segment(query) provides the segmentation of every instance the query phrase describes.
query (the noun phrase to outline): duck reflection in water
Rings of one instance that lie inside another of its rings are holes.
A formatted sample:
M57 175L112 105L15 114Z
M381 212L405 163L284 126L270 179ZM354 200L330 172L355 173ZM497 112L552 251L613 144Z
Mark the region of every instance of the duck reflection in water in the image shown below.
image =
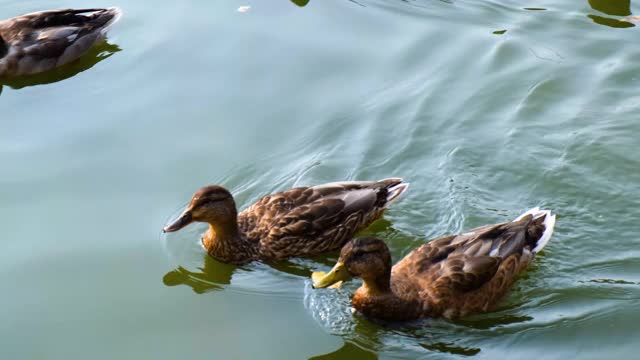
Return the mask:
M397 323L372 320L357 316L354 317L355 325L352 333L345 336L343 346L332 352L310 358L310 360L348 359L352 358L365 359L378 359L377 350L383 348L385 334L394 333L421 347L429 352L447 355L475 356L481 353L482 349L475 346L472 339L457 337L459 327L486 330L504 327L513 324L527 322L533 320L532 316L511 314L509 309L502 313L484 314L464 320L457 320L453 322L437 320L421 320L410 323ZM366 339L366 344L361 343L359 339Z
M372 360L379 359L376 353L370 350L364 348L351 341L345 341L343 346L332 352L316 356L309 358L309 360L320 360L343 359L353 359Z
M588 0L590 7L595 10L602 13L613 16L625 16L624 18L620 19L591 14L587 15L594 22L601 25L617 28L635 27L634 23L637 23L640 19L635 16L631 16L630 4L630 0Z
M226 285L230 284L232 276L238 266L220 262L205 254L203 257L204 261L204 266L198 269L201 271L191 271L181 266L167 273L163 278L163 283L167 286L185 285L191 287L195 293L200 294L221 289Z
M290 0L291 2L300 7L304 7L308 4L310 0ZM362 5L357 2L353 0L348 0L355 4L362 6ZM402 0L405 1L407 0Z
M165 274L162 281L167 286L185 285L191 287L195 293L200 294L223 289L227 285L231 284L232 277L237 270L242 271L254 271L257 264L241 266L231 264L223 263L206 254L202 254L203 266L194 271L189 270L182 266L179 266L175 269ZM306 279L315 267L321 264L328 266L336 262L337 256L325 255L310 259L303 259L285 260L274 262L264 262L263 264L268 266L277 271L300 277Z
M0 78L0 95L2 92L3 84L13 89L20 89L25 87L55 83L72 77L80 73L90 69L98 63L110 57L121 50L119 46L105 41L91 48L84 56L77 60L68 64L40 74L20 76L13 78Z
M468 325L457 321L453 323L425 320L408 323L398 323L378 321L372 321L358 316L354 317L355 324L352 331L344 337L344 342L342 346L334 351L312 357L308 360L353 359L379 359L378 350L386 348L384 338L393 333L421 347L432 354L436 353L447 355L475 356L482 352L481 348L470 345L474 342L467 339L460 339L455 335L458 331L453 331L456 326L460 325L467 327ZM496 319L492 324L483 328L487 329L519 321L501 321ZM531 318L523 317L524 321Z
M292 0L290 1L300 7L302 7L306 6L309 2L309 0Z
M223 289L225 285L229 285L236 270L247 271L252 271L251 267L222 263L204 253L203 258L204 263L202 267L198 268L199 271L191 271L182 266L180 266L164 275L163 282L166 286L170 286L185 285L191 287L195 293L200 294ZM293 261L287 260L275 262L265 262L264 264L279 272L282 272L302 278L308 278L310 272L320 264L328 266L336 261L337 257L328 255L315 258L314 261L310 260Z

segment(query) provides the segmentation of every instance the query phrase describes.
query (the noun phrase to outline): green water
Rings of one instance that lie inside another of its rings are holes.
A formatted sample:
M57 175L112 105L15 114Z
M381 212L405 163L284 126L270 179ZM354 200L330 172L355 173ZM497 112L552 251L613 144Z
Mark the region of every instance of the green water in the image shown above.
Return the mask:
M79 62L50 74L5 84L0 95L0 227L0 359L263 359L442 358L592 359L637 357L640 314L640 187L639 145L640 29L619 19L640 9L627 1L437 1L433 0L235 1L125 1L90 4L97 6L119 5L126 14L111 32L110 41ZM403 325L377 325L351 313L348 300L357 282L339 291L312 291L308 277L311 270L329 268L336 255L269 265L257 263L238 268L208 259L196 242L202 227L194 226L166 238L159 231L201 185L217 183L232 189L241 208L267 193L296 186L350 179L376 179L399 175L412 183L409 194L366 232L386 239L396 260L431 237L510 219L534 205L552 209L559 215L555 234L547 248L495 312L453 322L435 320ZM0 19L40 9L84 6L73 1L0 0Z

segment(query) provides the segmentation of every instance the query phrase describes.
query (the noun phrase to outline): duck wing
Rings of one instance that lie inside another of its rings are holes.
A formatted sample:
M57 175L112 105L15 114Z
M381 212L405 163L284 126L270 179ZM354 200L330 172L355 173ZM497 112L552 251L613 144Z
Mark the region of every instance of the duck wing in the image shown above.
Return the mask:
M547 241L553 230L555 218L549 211L540 213L526 214L511 222L484 226L459 235L448 236L433 240L410 253L393 268L394 279L404 286L426 290L435 298L444 298L471 292L491 283L500 283L490 285L501 289L510 284L510 280L527 265L539 249L540 242Z
M293 256L308 256L339 248L359 230L379 218L388 204L406 190L407 185L400 179L389 179L376 182L343 182L326 184L312 187L297 188L288 191L267 196L239 214L239 227L250 238L260 242L264 257L277 259Z
M502 259L498 257L488 256L453 255L442 262L437 270L437 275L434 274L437 278L433 285L437 292L448 292L452 291L462 292L466 292L478 289L485 284L496 274Z
M115 8L105 9L56 10L28 14L0 22L0 41L5 42L5 56L0 59L0 76L5 75L12 76L32 74L52 69L70 62L78 58L88 51L93 45L104 39L107 28L120 18L121 11Z

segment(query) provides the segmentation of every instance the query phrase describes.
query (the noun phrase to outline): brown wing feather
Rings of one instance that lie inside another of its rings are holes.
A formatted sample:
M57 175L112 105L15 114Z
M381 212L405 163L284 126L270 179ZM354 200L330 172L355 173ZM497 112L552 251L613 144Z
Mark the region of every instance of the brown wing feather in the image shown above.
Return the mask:
M438 267L433 269L431 276L438 278L432 285L436 292L459 292L461 293L474 290L479 288L491 279L495 274L502 259L496 257L484 256L454 255L440 263Z
M250 207L239 213L238 218L240 230L244 233L251 239L258 239L268 234L272 227L279 222L280 218L287 214L300 205L313 201L314 192L305 187L300 187L286 191L269 195L262 198Z
M392 283L397 293L403 293L406 298L426 297L430 303L428 307L432 313L452 318L472 312L485 310L503 296L516 277L529 263L533 257L531 251L544 228L542 224L543 218L533 220L530 215L518 221L481 227L463 234L438 238L413 251L392 268Z
M347 182L343 183L334 183L311 187L302 187L264 197L238 215L240 228L252 241L259 241L263 257L277 259L293 256L308 256L339 248L358 231L380 217L386 203L387 187L393 185L380 182Z

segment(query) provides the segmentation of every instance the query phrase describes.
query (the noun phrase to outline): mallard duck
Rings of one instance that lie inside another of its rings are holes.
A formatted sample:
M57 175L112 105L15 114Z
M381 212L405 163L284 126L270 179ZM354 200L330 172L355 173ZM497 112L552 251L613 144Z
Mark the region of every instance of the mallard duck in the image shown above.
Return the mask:
M340 249L357 232L370 224L381 216L384 210L408 188L408 184L398 177L374 182L356 181L331 183L312 187L300 187L266 196L238 214L234 200L230 192L222 187L214 185L203 187L195 193L186 209L177 219L163 229L164 232L173 232L181 229L193 222L205 222L209 224L209 228L202 238L202 243L209 255L223 262L237 264L242 264L255 260L275 261L291 257L313 256L325 252Z
M408 320L426 317L443 317L452 319L479 312L487 311L501 299L519 274L527 267L534 257L548 242L553 232L556 217L549 211L535 208L522 215L512 222L483 226L462 234L442 237L431 241L414 250L392 268L391 255L384 242L374 238L357 238L347 243L343 248L337 263L329 273L316 273L312 274L315 288L327 287L351 277L363 278L363 285L357 289L352 299L353 307L368 317L386 320Z
M73 9L36 12L0 21L0 77L9 77L34 74L47 71L77 59L87 52L92 46L105 38L107 29L121 16L121 11L115 7L105 9Z

